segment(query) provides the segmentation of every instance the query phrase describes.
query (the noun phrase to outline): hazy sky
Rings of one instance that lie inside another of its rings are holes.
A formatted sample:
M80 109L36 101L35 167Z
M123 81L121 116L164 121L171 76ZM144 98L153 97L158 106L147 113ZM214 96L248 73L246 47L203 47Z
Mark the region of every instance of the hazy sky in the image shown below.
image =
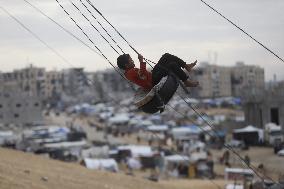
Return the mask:
M279 60L206 6L199 0L91 0L101 11L104 15L126 38L137 50L147 58L156 61L165 52L175 54L188 62L195 61L209 61L218 65L232 66L238 61L242 61L246 64L253 64L265 68L266 80L270 80L275 73L278 79L284 79L284 63ZM35 66L44 67L49 70L67 68L72 66L81 67L91 71L100 69L111 68L107 61L68 35L61 29L22 0L0 0L0 6L6 9L71 63L66 63L24 29L4 12L0 9L0 70L9 71L27 66L32 62ZM284 58L284 0L208 0L206 1L281 57ZM55 0L28 0L33 4L91 46L89 42L62 10ZM90 25L72 6L68 0L59 0L90 36L97 46L101 49L111 62L115 64L117 55ZM100 19L125 51L136 57L135 53L121 40L115 32ZM71 0L81 8L79 0ZM99 18L98 13L94 15ZM98 27L94 20L94 25Z

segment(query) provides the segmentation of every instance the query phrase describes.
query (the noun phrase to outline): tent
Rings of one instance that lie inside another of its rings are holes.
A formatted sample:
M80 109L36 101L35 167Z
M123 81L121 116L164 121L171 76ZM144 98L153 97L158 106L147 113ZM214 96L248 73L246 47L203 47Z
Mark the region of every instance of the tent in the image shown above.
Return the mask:
M153 126L148 126L147 129L147 131L154 132L163 132L168 131L169 127L166 125L151 125Z
M90 148L86 149L83 149L81 152L81 156L84 158L96 157L97 158L105 158L109 156L109 146L107 145L99 147L98 146L94 146Z
M45 148L52 149L61 149L65 148L63 149L74 148L82 148L88 145L87 144L87 143L84 139L83 141L67 142L51 143L43 144L44 149Z
M131 153L132 157L148 156L152 156L153 154L152 150L150 146L139 146L133 145L129 145L127 146L120 146L118 147L118 151L123 150L129 150Z
M245 144L250 145L257 145L261 143L262 140L263 142L263 130L250 125L244 128L239 129L235 129L233 132L233 138L237 140L240 140L245 142Z
M186 126L175 128L172 129L171 132L175 140L183 140L198 139L199 137L200 132L201 134L201 129L197 126L193 125L191 126Z
M113 117L109 118L108 122L111 124L124 124L128 123L129 119L130 119L128 114L119 114Z
M7 142L11 142L16 140L16 135L14 135L13 131L0 131L0 145L3 145Z
M88 169L99 170L106 170L114 172L118 172L119 169L118 168L117 162L113 159L95 159L85 158L84 160L84 164Z
M177 163L187 163L189 162L189 158L188 156L178 155L169 155L171 156L166 156L165 158L166 162Z
M233 184L227 184L225 187L225 189L244 189L244 186L243 185Z

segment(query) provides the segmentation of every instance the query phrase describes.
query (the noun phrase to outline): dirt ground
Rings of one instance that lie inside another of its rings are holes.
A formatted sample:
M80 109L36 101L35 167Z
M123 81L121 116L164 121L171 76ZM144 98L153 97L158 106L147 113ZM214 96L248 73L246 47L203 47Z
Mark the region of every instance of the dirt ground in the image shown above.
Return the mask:
M148 181L148 180L131 176L127 176L122 173L115 174L106 172L89 170L77 164L71 163L66 163L54 160L50 160L44 157L38 156L31 154L0 148L0 188L3 189L74 189L82 188L87 189L143 189L176 189L174 188L183 189L201 189L205 188L214 189L218 189L218 187L224 187L225 181L221 180L216 180L212 181L206 180L173 180L157 182Z

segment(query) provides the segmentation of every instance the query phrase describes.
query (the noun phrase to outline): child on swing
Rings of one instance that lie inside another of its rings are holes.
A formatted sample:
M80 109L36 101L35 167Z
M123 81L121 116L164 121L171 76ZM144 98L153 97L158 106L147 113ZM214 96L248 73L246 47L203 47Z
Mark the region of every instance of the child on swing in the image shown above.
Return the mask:
M197 87L200 83L197 81L191 81L184 71L181 69L185 69L188 72L190 72L192 68L196 65L197 61L190 64L188 64L179 58L166 52L160 59L157 64L153 67L152 73L146 70L146 64L143 60L143 56L140 54L138 55L138 59L140 63L140 69L135 67L134 61L132 59L129 54L125 54L121 55L117 58L117 64L120 69L124 70L125 77L132 82L141 87L146 91L150 91L155 85L159 83L162 78L172 73L176 76L183 82L186 87Z

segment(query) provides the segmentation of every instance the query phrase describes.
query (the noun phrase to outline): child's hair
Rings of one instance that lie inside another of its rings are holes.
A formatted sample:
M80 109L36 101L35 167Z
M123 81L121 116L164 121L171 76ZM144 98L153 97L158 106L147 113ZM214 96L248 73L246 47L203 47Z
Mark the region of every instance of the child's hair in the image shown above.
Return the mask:
M125 70L125 65L128 63L130 55L128 54L122 54L124 55L120 55L117 59L117 66L121 69Z

